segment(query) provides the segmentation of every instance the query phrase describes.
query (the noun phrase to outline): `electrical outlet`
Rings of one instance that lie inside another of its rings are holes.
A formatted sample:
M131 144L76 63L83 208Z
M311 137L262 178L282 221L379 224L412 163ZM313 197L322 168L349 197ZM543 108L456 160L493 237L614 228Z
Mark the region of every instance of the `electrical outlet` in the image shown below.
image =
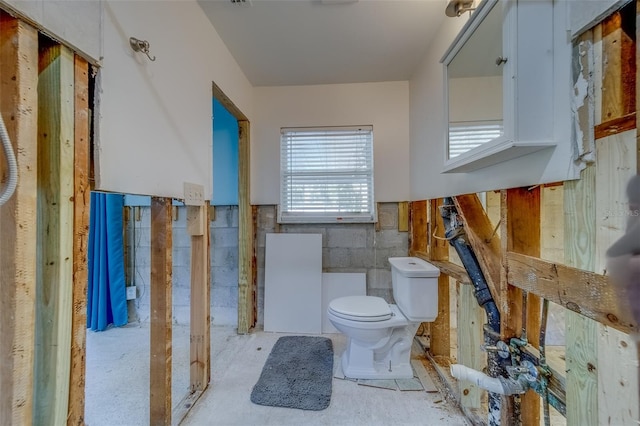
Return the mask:
M131 300L136 299L137 295L137 287L135 286L129 286L127 287L126 288L126 296L127 300Z
M201 185L185 182L184 183L184 191L185 205L200 206L204 205L204 187Z

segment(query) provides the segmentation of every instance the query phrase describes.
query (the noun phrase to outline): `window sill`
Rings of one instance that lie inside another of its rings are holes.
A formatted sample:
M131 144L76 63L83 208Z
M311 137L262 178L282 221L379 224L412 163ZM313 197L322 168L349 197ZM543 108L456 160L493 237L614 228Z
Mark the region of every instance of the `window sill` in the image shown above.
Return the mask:
M541 141L525 142L506 139L488 143L473 149L450 160L446 161L442 173L462 173L471 172L477 170L545 149L551 148L556 146L555 141Z

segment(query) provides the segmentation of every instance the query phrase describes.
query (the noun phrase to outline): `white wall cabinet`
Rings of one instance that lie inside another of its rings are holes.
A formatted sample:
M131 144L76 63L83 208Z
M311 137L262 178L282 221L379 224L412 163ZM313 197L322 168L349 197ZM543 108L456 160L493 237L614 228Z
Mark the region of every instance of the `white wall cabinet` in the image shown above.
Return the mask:
M441 60L444 65L446 118L446 146L443 172L450 173L469 172L545 149L553 148L557 143L554 130L555 107L554 92L554 2L550 0L527 1L507 0L484 0L466 23Z

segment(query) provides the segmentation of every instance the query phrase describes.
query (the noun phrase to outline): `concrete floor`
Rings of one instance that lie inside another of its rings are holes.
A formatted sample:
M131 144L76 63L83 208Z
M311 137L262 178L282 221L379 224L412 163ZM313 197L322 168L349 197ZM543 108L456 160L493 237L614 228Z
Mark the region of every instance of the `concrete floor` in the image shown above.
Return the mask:
M442 394L419 391L398 391L362 386L354 382L334 378L331 402L327 410L311 411L255 405L250 400L250 393L274 344L284 334L257 332L247 335L237 335L232 327L212 327L212 374L209 388L184 420L182 425L236 425L240 426L259 425L350 425L354 426L391 425L470 425L460 411L446 401ZM90 426L149 425L149 323L141 323L87 334L86 424ZM175 407L186 394L189 386L188 353L189 331L187 326L176 324L173 328L173 360L172 400ZM333 341L336 366L346 342L342 334L328 334Z

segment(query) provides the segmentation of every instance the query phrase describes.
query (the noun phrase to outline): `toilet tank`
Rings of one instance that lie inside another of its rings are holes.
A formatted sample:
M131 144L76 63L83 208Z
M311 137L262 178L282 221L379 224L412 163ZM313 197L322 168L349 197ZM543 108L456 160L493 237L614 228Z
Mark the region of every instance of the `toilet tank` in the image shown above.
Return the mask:
M438 279L440 272L437 267L421 259L413 257L393 257L388 259L391 266L393 294L396 304L408 320L414 322L429 322L434 321L438 313Z

